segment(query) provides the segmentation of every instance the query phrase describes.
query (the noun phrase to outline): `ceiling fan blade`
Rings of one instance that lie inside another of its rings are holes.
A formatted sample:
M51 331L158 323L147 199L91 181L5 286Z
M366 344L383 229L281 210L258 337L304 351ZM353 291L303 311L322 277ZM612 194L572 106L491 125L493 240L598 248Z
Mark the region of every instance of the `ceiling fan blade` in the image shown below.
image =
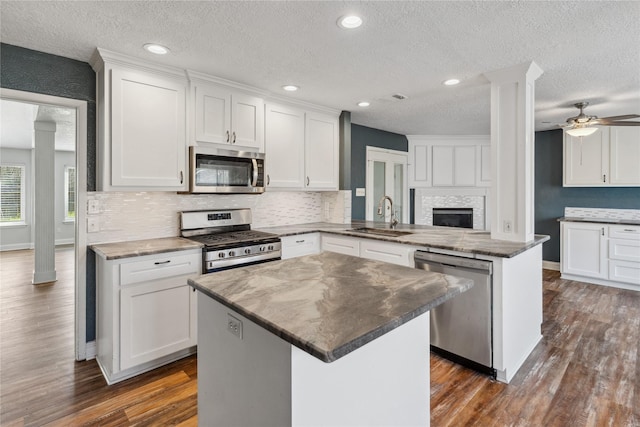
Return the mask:
M605 122L601 122L597 123L600 125L611 126L640 126L640 122L636 122L616 121L603 121Z
M631 114L627 115L613 116L600 118L597 120L604 121L608 121L623 120L636 118L640 118L640 115L636 114Z

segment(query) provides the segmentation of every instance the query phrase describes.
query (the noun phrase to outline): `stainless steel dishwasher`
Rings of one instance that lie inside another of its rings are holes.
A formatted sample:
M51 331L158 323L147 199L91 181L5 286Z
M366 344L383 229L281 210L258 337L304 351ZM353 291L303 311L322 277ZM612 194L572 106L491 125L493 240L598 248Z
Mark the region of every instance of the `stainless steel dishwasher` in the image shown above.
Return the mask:
M433 309L430 316L431 350L446 358L481 372L487 373L495 378L496 372L493 367L492 340L492 261L482 260L420 251L416 251L414 256L416 268L456 276L473 279L475 285L469 290L449 300Z

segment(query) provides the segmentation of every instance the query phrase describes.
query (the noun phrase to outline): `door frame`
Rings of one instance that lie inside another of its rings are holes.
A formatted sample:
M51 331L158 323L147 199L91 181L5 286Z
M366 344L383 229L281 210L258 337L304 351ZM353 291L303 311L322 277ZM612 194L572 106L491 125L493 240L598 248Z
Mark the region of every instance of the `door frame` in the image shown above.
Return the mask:
M75 233L75 290L74 294L75 324L75 360L85 360L87 356L86 351L86 270L87 236L85 227L80 226L86 223L87 185L87 101L3 88L0 88L0 98L10 100L42 105L48 105L76 109L76 210Z
M373 176L373 161L379 161L403 163L403 189L402 204L403 208L402 217L398 220L402 223L409 224L408 187L407 181L408 175L407 167L408 163L408 152L394 150L371 146L366 146L366 170L365 199L365 220L372 221L376 220L372 217L373 207L378 201L373 200L374 189Z

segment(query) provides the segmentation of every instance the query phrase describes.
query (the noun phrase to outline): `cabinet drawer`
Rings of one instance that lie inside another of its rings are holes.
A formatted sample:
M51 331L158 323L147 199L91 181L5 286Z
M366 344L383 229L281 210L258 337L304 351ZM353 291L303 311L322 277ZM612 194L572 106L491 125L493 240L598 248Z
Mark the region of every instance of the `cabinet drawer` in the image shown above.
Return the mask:
M327 251L350 255L358 257L360 252L359 239L355 238L332 236L326 235L322 237L322 250Z
M609 226L609 237L617 239L628 239L640 241L640 227L634 226L619 226Z
M120 269L120 284L125 285L176 276L200 273L200 262L202 255L199 253L184 255L178 255L174 252L144 260L121 264Z
M360 256L363 258L381 261L404 266L412 266L413 259L412 258L413 248L409 246L397 244L363 240L360 244Z
M633 284L640 285L640 262L636 262L613 260L609 260L609 280Z
M320 253L320 233L310 233L308 234L304 234L292 236L286 236L281 238L282 248L282 258L285 259Z
M634 261L640 263L640 240L609 239L609 252L608 257L609 259L618 260Z

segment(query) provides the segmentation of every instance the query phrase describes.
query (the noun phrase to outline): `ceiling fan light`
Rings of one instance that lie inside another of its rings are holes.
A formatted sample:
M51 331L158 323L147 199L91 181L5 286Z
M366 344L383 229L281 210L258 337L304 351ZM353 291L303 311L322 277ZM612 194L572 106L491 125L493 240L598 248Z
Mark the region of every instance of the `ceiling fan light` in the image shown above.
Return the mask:
M579 137L588 136L594 133L598 130L596 127L578 127L576 128L570 129L566 131L570 136Z

